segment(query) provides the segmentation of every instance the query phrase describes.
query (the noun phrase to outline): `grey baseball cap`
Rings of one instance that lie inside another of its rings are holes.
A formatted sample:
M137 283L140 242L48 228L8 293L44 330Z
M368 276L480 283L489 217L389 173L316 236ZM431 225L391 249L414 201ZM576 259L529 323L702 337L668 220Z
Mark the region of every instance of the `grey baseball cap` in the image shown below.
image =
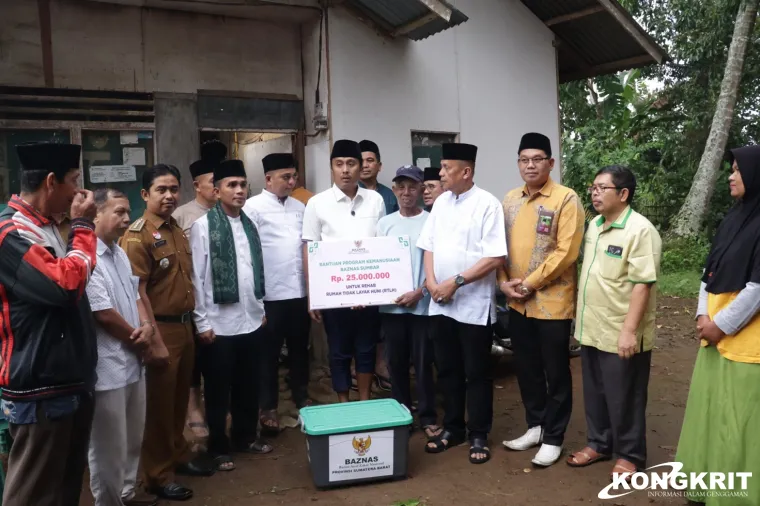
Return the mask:
M397 169L396 174L392 182L395 182L401 178L408 178L421 183L424 179L424 175L423 170L413 165L405 165Z

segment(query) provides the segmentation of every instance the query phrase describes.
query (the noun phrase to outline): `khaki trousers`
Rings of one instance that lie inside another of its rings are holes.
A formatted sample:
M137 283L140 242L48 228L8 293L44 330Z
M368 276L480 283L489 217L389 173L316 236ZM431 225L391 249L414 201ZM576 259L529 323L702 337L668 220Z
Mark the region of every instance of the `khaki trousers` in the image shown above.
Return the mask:
M41 403L37 405L37 423L21 425L10 424L10 431L13 441L9 457L8 468L3 497L3 506L78 506L83 483L83 476L86 465L94 402L91 394L81 394L79 408L71 414L52 420L48 419Z
M142 465L145 475L145 483L148 488L161 487L174 481L174 470L177 464L186 463L191 457L190 447L183 434L187 413L189 394L194 364L194 344L192 324L169 323L157 322L158 329L168 350L170 363L164 367L146 366L146 414L144 436L142 450Z

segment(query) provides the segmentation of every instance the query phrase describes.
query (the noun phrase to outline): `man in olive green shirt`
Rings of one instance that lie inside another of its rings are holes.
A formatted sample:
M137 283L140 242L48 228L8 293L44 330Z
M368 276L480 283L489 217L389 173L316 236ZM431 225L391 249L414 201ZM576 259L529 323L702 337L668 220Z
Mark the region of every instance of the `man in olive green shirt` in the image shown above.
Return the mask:
M654 345L657 283L661 253L661 240L657 231L649 221L630 207L636 188L636 179L628 168L613 165L600 170L589 190L594 208L601 215L589 223L584 242L584 258L579 287L575 337L581 344L584 397L587 426L587 447L568 457L569 466L581 467L616 456L617 460L611 473L632 473L646 467L646 434L645 415L652 349Z

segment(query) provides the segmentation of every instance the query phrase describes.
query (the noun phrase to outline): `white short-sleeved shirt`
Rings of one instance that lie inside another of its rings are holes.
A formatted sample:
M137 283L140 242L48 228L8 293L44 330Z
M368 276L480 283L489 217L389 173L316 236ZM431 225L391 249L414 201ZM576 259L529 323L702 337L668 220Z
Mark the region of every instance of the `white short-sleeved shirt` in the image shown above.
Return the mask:
M98 260L86 288L86 292L93 312L114 309L133 328L140 327L139 315L137 307L139 278L132 275L131 265L125 251L116 242L110 247L98 238L97 245ZM98 361L96 369L97 376L96 391L107 391L125 387L140 380L143 370L141 359L131 350L127 344L111 335L96 323Z
M252 333L262 325L265 312L263 301L255 297L255 282L249 243L240 217L234 218L227 216L233 233L236 251L239 303L215 304L213 300L213 285L210 253L209 252L209 229L208 216L204 215L193 224L190 240L193 264L193 286L195 293L195 307L193 313L195 323L199 334L212 329L217 336L234 336Z
M321 192L311 198L306 205L303 221L302 241L325 241L345 239L358 239L368 237L375 237L377 232L377 223L385 214L385 204L381 195L375 191L358 187L356 195L353 200L344 194L337 186L333 185L330 189Z
M282 201L275 195L264 189L260 194L248 199L243 210L256 226L261 240L264 263L266 292L264 301L277 301L304 298L306 293L302 259L302 241L301 237L305 205L299 201L290 197Z
M462 273L484 258L506 257L507 251L503 210L500 202L491 194L474 185L470 190L458 196L449 191L441 195L435 202L417 243L419 248L433 253L436 282L441 282ZM450 302L441 305L431 300L428 315L444 315L462 323L486 326L490 317L492 324L496 319L495 308L496 272L492 271L486 277L459 288Z

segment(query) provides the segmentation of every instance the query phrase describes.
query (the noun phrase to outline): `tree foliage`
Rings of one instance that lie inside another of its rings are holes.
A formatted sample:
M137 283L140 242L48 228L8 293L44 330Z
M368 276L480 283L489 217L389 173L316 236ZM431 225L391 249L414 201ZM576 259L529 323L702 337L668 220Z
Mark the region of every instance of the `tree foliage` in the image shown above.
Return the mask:
M705 146L719 93L740 0L628 0L622 2L667 52L670 58L665 64L584 81L568 83L561 87L560 96L563 130L563 180L583 195L596 170L608 164L628 165L636 174L639 184L636 205L662 228L666 228L688 192ZM735 118L729 135L728 148L759 142L760 133L760 27L755 26L753 41L746 58ZM725 177L720 177L711 205L711 213L706 225L713 228L730 204L727 187L728 164L725 163Z

